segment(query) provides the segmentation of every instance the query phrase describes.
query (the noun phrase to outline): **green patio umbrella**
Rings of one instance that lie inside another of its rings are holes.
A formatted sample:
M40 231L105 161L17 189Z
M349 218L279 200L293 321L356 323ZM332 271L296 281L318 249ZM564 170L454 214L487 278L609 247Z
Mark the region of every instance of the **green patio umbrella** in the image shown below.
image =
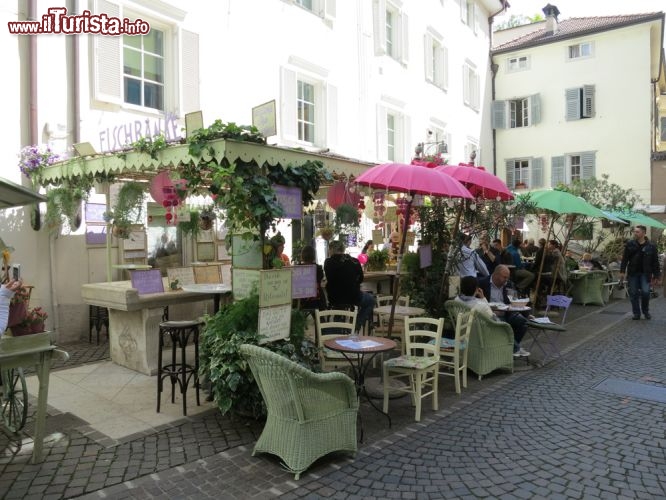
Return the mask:
M666 229L666 224L663 223L645 214L637 212L617 211L613 211L611 214L630 223L643 225L659 229Z

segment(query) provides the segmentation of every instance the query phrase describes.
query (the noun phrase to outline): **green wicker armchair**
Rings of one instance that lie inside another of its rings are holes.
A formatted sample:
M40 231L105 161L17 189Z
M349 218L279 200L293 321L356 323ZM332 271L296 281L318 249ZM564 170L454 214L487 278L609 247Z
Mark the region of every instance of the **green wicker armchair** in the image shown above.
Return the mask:
M315 373L269 350L253 345L243 344L240 349L242 354L247 360L267 407L267 422L253 450L253 455L263 452L274 454L281 458L288 469L295 473L295 479L320 457L335 451L347 451L355 454L357 447L356 422L359 403L354 382L347 376L341 373Z
M574 303L585 305L590 304L604 306L603 293L604 295L603 285L608 279L607 271L596 270L588 272L575 281L571 290L571 294Z
M475 314L473 327L469 342L469 348L467 364L468 368L478 375L480 381L484 375L498 369L506 369L513 373L513 347L514 337L510 324L493 320L482 314ZM451 321L455 324L458 313L465 313L470 311L470 307L460 301L448 300L444 304Z

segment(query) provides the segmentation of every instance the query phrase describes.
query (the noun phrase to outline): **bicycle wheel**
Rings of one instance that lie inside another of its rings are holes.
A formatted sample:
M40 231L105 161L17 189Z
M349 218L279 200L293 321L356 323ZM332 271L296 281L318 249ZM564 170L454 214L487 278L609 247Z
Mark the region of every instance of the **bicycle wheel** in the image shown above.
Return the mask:
M28 394L26 382L22 368L16 368L2 371L2 382L4 395L1 404L1 415L5 425L9 431L15 433L22 429L26 422L28 409Z

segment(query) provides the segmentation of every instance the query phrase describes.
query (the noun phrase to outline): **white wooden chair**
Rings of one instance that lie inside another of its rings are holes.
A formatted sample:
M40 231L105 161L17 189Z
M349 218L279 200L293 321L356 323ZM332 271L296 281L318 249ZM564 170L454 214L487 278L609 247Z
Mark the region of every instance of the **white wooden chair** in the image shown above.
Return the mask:
M464 313L459 313L457 317L455 328L455 339L442 338L440 350L440 375L453 376L455 383L456 393L461 395L461 377L462 379L462 387L467 388L467 364L469 340L472 330L475 312L472 311Z
M316 310L315 313L317 344L320 351L320 361L322 371L335 370L348 370L350 367L349 363L342 353L333 351L323 346L326 340L345 335L354 335L357 312L355 307L353 311L336 309Z

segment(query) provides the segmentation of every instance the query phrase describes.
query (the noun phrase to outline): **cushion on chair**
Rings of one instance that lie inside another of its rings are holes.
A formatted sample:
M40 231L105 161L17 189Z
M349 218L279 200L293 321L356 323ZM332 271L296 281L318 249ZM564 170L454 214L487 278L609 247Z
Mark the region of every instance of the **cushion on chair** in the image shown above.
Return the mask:
M403 355L398 357L389 359L383 363L389 367L398 367L422 369L426 368L433 365L437 364L438 360L434 358L429 358L418 356Z

